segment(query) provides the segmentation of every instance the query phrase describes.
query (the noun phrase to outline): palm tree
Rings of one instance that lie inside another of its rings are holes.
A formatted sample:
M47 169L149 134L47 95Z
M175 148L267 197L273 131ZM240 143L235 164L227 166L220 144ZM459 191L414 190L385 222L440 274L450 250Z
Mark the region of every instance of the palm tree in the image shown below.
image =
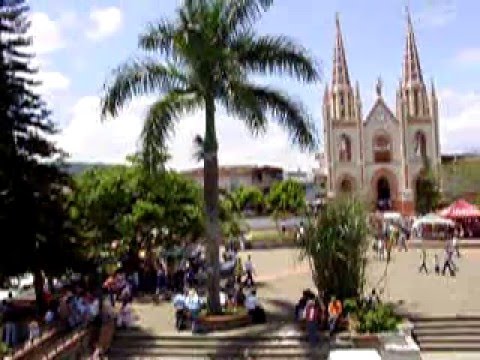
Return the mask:
M309 115L301 103L295 102L286 94L271 87L257 84L249 81L252 74L279 75L288 75L306 83L314 82L320 77L315 63L306 50L285 36L260 36L253 31L253 24L272 4L274 0L184 0L183 5L177 9L176 18L172 21L165 19L151 25L145 33L140 35L139 47L151 55L143 60L127 62L116 70L111 82L107 83L102 103L102 114L104 119L107 115L115 116L133 97L153 93L160 97L148 110L142 134L143 158L148 164L158 151L164 149L166 141L172 134L178 120L187 113L201 109L205 109L204 159L204 194L206 218L207 256L210 265L209 306L211 311L220 312L219 293L219 248L220 240L217 142L215 114L217 106L222 105L228 113L244 120L246 125L255 135L265 132L269 117L288 130L292 141L303 149L313 150L315 144L314 127Z

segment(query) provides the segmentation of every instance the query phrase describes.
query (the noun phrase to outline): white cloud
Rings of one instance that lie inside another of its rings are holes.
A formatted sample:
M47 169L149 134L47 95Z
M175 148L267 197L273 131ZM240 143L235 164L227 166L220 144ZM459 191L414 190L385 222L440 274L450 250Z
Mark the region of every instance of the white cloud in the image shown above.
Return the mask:
M102 123L100 116L100 99L96 96L86 96L77 100L70 112L70 117L69 121L60 134L56 135L55 139L60 147L70 154L73 161L77 161L119 163L124 161L126 156L135 152L138 139L142 126L142 121L146 107L153 100L146 98L138 99L125 109L117 119L108 119Z
M59 91L64 91L68 89L70 85L70 79L60 72L52 71L40 71L37 77L42 83L40 90L43 94L49 95Z
M440 114L440 134L443 153L480 150L480 145L478 139L478 135L480 132L480 94L475 92L463 93L456 92L450 89L446 89L439 92Z
M136 151L146 107L152 102L152 98L143 98L135 100L119 117L102 123L100 119L99 99L95 96L88 96L79 99L72 109L69 123L64 128L61 134L57 135L57 143L71 155L71 160L77 161L108 162L118 163L124 161L126 156ZM290 169L302 168L309 169L315 166L314 154L303 154L296 148L291 146L284 131L274 124L263 137L253 138L247 130L241 121L229 118L220 110L217 116L217 132L219 143L219 160L221 165L246 164L267 164L283 166ZM178 124L174 138L170 142L169 152L173 157L167 166L179 169L184 169L200 166L193 158L193 139L195 135L204 133L204 122L203 111L181 119Z
M466 64L480 64L480 48L467 48L462 50L456 55L455 59L457 63Z
M112 6L110 7L94 9L90 12L91 27L90 25L88 31L87 29L86 36L93 40L100 40L108 37L112 35L119 30L122 24L123 16L121 10L116 7Z
M456 18L457 12L457 7L456 0L427 0L427 6L423 10L418 13L414 14L415 20L419 27L440 27L444 26L452 21Z
M33 51L35 54L42 55L51 53L66 46L66 43L62 36L60 27L57 21L52 20L46 13L40 12L33 12L30 17L31 23L30 32L33 37Z

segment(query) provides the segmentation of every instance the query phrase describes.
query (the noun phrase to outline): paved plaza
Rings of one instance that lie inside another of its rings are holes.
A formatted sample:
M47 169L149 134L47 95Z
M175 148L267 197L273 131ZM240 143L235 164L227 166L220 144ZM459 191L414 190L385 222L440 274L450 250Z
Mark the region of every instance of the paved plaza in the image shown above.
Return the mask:
M436 275L432 272L427 275L417 273L420 260L420 250L410 250L406 252L395 252L392 257L392 261L386 268L386 263L375 259L374 254L369 254L367 290L376 287L383 291L382 296L385 300L395 302L404 311L428 316L451 315L476 315L480 314L480 260L480 249L463 250L461 258L457 260L458 272L456 277ZM292 328L293 307L304 288L313 287L308 262L300 260L298 250L290 249L278 249L276 250L261 250L248 252L252 257L257 274L259 298L267 310L269 331L289 332ZM135 308L139 319L138 324L144 332L160 335L178 334L174 329L174 315L171 303L154 304L148 303L136 303ZM460 354L456 357L437 353L435 354L425 354L425 359L433 360L454 359L480 359L480 354ZM262 330L260 326L234 330L235 334L255 333ZM432 269L434 253L438 253L441 261L443 257L442 250L428 250L429 265ZM182 332L182 336L191 336L189 332Z
M395 252L392 257L392 261L386 268L386 262L376 260L373 254L369 254L367 290L376 287L383 292L383 299L399 304L402 310L423 315L480 315L480 309L480 277L480 249L463 250L462 257L457 260L458 272L456 277L434 275L432 271L427 275L418 273L420 258L420 250L411 250L407 252ZM261 250L249 252L255 265L257 276L259 297L275 321L288 323L291 319L293 308L303 289L313 287L308 262L300 260L298 249L278 249L276 250ZM138 325L155 332L172 332L174 328L174 318L171 304L167 303L156 305L148 303L135 305L140 320ZM434 253L438 253L441 261L443 257L442 250L428 250L430 270L432 270Z

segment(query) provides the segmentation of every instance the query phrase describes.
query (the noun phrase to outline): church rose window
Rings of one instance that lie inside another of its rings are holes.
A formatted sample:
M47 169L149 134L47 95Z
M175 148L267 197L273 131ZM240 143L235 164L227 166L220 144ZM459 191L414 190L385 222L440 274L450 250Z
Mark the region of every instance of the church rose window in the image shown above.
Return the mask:
M373 145L374 159L375 163L383 163L391 161L391 154L392 148L390 139L388 135L382 134L374 137Z
M351 146L351 141L349 137L347 135L343 134L340 138L339 149L339 160L342 162L350 162L351 160L352 155Z

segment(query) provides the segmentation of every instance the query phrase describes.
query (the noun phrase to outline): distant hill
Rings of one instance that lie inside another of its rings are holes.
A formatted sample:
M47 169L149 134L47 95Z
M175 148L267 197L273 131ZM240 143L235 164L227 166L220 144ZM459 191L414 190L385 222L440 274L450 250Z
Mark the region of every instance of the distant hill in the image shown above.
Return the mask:
M71 174L72 175L74 175L82 173L87 170L94 167L107 167L112 166L112 164L98 163L94 163L74 162L70 162L68 163L67 164L67 172Z

